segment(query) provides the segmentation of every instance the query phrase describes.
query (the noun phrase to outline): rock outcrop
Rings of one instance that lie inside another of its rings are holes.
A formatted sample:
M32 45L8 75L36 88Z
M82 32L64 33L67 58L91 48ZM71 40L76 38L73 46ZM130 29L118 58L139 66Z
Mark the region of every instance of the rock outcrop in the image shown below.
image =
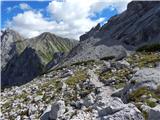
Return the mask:
M159 69L155 68L146 68L139 70L134 74L132 79L131 79L129 84L125 87L124 88L122 94L122 98L124 102L128 102L126 101L128 100L130 96L129 95L134 93L135 91L139 92L137 90L143 89L145 88L149 90L156 90L160 84L160 74Z
M141 46L145 44L158 43L160 43L160 11L160 2L137 1L133 1L128 4L127 9L127 10L120 14L112 17L108 20L108 22L101 27L100 27L99 23L95 28L93 28L88 32L80 37L80 42L70 53L66 59L65 62L70 63L93 59L101 59L111 57L119 58L119 56L124 57L125 55L125 50L134 50Z
M19 42L22 42L24 39L20 34L10 29L5 29L7 30L1 31L1 68L3 69L7 63L13 56L18 54L18 53L24 49L21 50L21 47L23 47L21 43L20 45Z

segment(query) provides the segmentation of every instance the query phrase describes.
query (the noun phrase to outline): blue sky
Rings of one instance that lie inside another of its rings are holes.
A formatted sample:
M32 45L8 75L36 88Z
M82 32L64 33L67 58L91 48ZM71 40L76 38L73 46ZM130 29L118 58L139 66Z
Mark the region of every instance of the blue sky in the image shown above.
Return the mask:
M53 1L5 1L1 2L1 14L2 12L1 19L1 26L2 28L6 28L8 27L13 29L17 31L21 34L26 37L33 37L38 35L42 33L43 32L52 32L63 37L66 37L78 39L81 34L83 34L99 23L103 24L107 22L107 21L110 17L120 13L121 12L125 9L128 2L128 0L115 1L115 0L108 2L108 0L65 0L61 1L59 0L55 0Z
M2 10L2 17L1 15L2 23L2 28L5 27L5 23L7 20L11 20L12 18L13 17L17 15L18 13L22 13L25 11L23 10L19 7L19 4L21 4L25 3L32 7L33 8L37 10L43 9L47 7L50 1L2 1L1 5L2 9L1 12ZM47 14L47 12L43 11L43 15L46 16ZM11 11L9 11L9 8L11 8Z

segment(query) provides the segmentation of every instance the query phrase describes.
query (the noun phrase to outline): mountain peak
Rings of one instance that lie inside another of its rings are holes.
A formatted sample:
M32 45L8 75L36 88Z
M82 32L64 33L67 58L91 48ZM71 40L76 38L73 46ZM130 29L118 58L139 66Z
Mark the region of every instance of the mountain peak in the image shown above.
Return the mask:
M22 40L25 38L23 37L19 34L19 33L12 29L8 28L6 29L1 31L1 41L4 40L4 37L12 37L12 39L15 43L16 40Z

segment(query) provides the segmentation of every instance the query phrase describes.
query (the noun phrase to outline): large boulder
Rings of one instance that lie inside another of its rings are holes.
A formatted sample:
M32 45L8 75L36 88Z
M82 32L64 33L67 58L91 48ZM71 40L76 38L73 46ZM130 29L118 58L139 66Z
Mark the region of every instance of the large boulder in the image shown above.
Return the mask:
M155 107L150 109L149 113L149 117L148 120L160 120L160 105L158 105Z
M125 108L113 114L111 114L107 116L103 116L102 119L103 120L144 120L144 119L140 111L132 104L128 104L128 105L125 106L127 107L123 107Z
M151 68L144 68L136 72L132 79L131 80L131 81L135 81L136 82L134 86L137 87L141 86L140 87L144 85L150 87L152 89L156 88L156 86L160 85L160 74L159 69Z
M142 88L146 88L150 90L156 90L160 84L160 74L159 69L155 68L144 68L142 69L137 71L133 76L133 77L128 85L124 87L123 91L122 92L122 99L124 102L128 102L127 101L129 98L129 94L131 94L135 91Z
M128 119L137 120L144 120L144 119L141 113L137 108L135 105L131 104L125 104L121 101L122 100L116 97L108 97L110 98L106 98L104 102L104 100L105 99L96 101L95 105L94 106L94 110L95 108L98 112L98 118L104 120L130 120Z

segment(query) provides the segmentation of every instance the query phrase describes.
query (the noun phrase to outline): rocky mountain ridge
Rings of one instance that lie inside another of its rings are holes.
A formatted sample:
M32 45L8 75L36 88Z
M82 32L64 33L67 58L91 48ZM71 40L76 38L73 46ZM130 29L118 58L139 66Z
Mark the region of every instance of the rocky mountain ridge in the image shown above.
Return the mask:
M147 44L151 44L155 43L160 44L160 12L160 2L155 2L149 1L151 2L139 1L133 1L128 4L127 9L127 10L118 15L116 15L110 18L107 23L100 27L100 24L93 28L88 32L80 37L80 43L72 50L68 56L65 61L67 64L76 62L81 61L93 59L102 59L106 57L114 57L119 59L119 56L122 57L126 56L126 51L135 51L137 48Z

